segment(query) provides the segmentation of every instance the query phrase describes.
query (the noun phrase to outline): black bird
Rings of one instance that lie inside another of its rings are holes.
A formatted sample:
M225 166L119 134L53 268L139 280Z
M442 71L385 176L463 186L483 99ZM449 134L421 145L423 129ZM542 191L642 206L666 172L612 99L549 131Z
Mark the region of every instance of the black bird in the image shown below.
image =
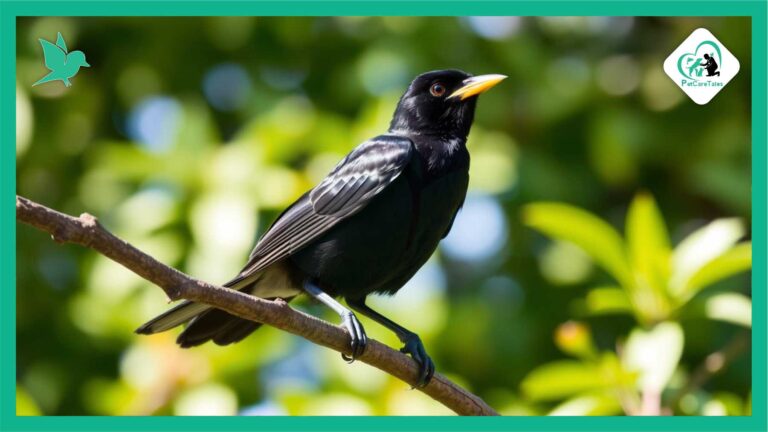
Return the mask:
M320 184L305 194L283 212L256 244L244 269L224 286L267 299L282 298L289 301L299 294L308 294L337 312L351 338L351 362L363 353L368 338L354 313L334 299L342 296L351 308L395 332L404 345L401 351L410 354L420 365L419 386L427 385L434 372L434 364L427 354L419 336L369 308L364 301L372 293L391 295L397 292L427 260L449 231L466 195L470 157L465 144L473 119L478 95L507 77L500 75L472 76L460 70L442 70L425 73L415 78L399 101L388 132L362 143L344 158ZM242 340L261 325L203 304L187 301L139 327L137 333L154 334L188 323L176 342L183 347L192 347L211 340L220 346Z

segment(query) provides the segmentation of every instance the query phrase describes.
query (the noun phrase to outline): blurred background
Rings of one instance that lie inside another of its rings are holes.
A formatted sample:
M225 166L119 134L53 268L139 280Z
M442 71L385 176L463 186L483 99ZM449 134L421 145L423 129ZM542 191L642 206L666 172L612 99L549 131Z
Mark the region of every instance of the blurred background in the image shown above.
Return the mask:
M396 297L372 299L371 306L421 335L439 371L477 394L505 415L606 414L748 415L751 411L750 193L751 165L751 23L749 18L513 17L29 18L17 21L17 192L70 215L91 212L116 234L164 262L198 278L220 284L239 271L258 236L284 208L322 178L355 145L386 130L397 100L415 74L430 70L456 67L476 74L503 73L510 78L481 99L469 143L472 159L470 193L451 233L433 257ZM448 410L408 385L362 363L346 364L336 353L267 327L237 345L180 350L173 343L179 330L148 337L132 333L139 325L169 307L162 291L102 256L81 247L55 244L48 236L25 225L17 225L17 411L18 415L359 414L451 414ZM662 71L662 62L694 29L709 28L741 62L740 72L708 106L694 105ZM38 37L54 42L61 31L70 50L82 50L92 68L81 69L68 89L59 82L30 86L46 73ZM368 335L399 349L395 335L362 317ZM305 300L295 306L336 323L338 317Z

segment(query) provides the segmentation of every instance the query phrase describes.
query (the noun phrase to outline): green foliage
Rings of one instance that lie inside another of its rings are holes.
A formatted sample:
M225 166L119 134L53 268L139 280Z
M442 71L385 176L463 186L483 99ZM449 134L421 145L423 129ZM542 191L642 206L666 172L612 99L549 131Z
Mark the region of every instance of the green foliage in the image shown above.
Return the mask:
M605 386L600 368L594 365L577 361L564 360L547 364L531 372L521 384L521 388L528 398L534 401L547 400L556 400L583 392L601 389Z
M622 412L622 395L631 391L638 376L633 372L627 372L627 368L623 367L615 354L606 352L600 356L579 361L575 360L564 360L548 363L533 370L521 383L521 391L533 402L565 400L551 410L548 415L615 415Z
M661 212L650 194L643 192L636 195L627 212L626 241L608 224L589 212L566 204L548 203L532 203L523 208L523 220L530 227L558 240L571 242L580 248L618 282L619 286L599 286L589 290L583 303L589 315L618 314L632 314L641 326L633 328L618 352L622 362L613 373L605 373L604 361L597 362L589 328L582 324L570 322L559 327L554 340L561 350L582 359L548 363L532 371L521 384L522 390L533 400L573 398L554 410L553 414L604 407L592 393L596 390L607 388L622 399L625 411L637 413L652 414L661 412L661 396L679 365L684 349L684 331L678 321L683 316L699 316L751 328L751 300L740 293L699 294L707 287L751 268L751 242L736 243L744 234L743 224L738 219L718 219L693 232L672 249L666 227ZM654 411L639 403L640 397L659 399ZM624 377L636 373L637 380L629 387ZM623 377L615 382L605 377ZM615 358L612 353L604 353L607 358Z
M601 266L615 278L626 286L632 284L630 271L624 246L619 234L608 224L590 213L571 206L555 203L538 203L526 206L523 213L523 220L527 225L543 232L552 237L573 243L581 248L594 259L597 264Z
M721 219L714 221L691 234L672 251L665 225L654 199L646 193L639 193L629 207L627 216L626 241L607 223L586 211L566 204L548 203L532 203L523 208L523 219L526 225L558 240L571 242L579 247L618 282L621 289L606 287L595 287L587 294L586 307L594 314L632 312L641 324L651 324L676 317L692 298L704 288L736 274L751 269L751 242L736 243L744 234L743 224L735 219ZM728 321L743 321L742 317L731 316ZM744 311L736 307L732 312L739 313Z

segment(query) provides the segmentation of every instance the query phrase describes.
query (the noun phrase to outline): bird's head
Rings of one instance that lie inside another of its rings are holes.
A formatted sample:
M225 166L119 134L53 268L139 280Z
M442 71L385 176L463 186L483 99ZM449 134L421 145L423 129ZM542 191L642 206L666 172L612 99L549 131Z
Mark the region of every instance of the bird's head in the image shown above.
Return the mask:
M416 77L400 99L390 126L391 132L433 134L461 137L467 137L473 120L477 96L494 86L507 77L503 75L486 75L474 76L459 70L442 70L424 73Z
M77 50L79 51L74 51L70 52L67 56L67 63L71 63L77 65L77 66L90 67L86 60L84 52Z

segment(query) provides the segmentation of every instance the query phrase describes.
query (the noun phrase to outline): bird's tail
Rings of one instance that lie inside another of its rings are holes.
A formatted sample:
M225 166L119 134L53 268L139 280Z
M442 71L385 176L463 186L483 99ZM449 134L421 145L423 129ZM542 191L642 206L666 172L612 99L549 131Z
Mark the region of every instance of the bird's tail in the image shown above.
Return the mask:
M51 81L56 79L57 78L52 78L53 72L51 72L33 84L32 86L34 86Z
M188 322L198 315L212 308L206 304L196 303L189 301L184 302L140 326L135 333L148 335L166 331Z
M184 330L177 338L177 343L183 348L187 348L197 346L209 341L221 346L237 342L249 335L254 331L259 328L262 324L238 317L221 310L212 308L198 315Z
M223 311L204 304L186 301L181 304L147 322L136 330L136 333L147 335L166 331L183 324L189 323L177 339L177 343L184 348L196 346L211 340L218 345L226 345L240 341L261 326L261 324L235 316ZM249 293L273 301L277 296L271 287L275 280L267 273L259 276L254 280L236 279L223 286ZM293 300L293 295L284 299L288 301ZM280 268L275 266L274 271L279 272Z

